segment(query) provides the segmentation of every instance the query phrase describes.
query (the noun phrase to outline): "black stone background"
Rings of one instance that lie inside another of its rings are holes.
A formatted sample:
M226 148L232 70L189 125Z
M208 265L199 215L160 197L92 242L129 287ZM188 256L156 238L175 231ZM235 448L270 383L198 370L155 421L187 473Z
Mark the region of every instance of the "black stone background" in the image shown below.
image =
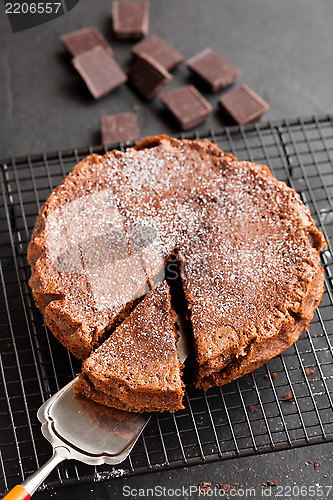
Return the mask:
M246 83L270 104L270 109L262 120L273 120L333 112L333 0L151 0L150 33L156 33L170 42L188 58L206 47L210 46L242 70L239 83ZM125 70L129 67L131 42L113 40L111 26L111 0L80 0L77 6L65 15L41 26L13 34L2 3L0 5L0 157L8 157L100 143L99 124L101 115L137 110L143 135L162 133L176 134L180 132L167 115L158 99L147 104L126 84L100 101L94 101L70 63L70 59L59 41L60 34L87 26L95 26L100 29L114 49L116 59ZM276 478L279 484L287 486L315 485L332 486L331 494L320 497L284 495L277 498L333 498L333 443L265 455L232 460L183 469L173 470L99 483L79 485L35 494L36 499L58 498L76 500L123 498L122 489L125 484L135 488L159 485L169 488L196 485L200 482L239 484L256 487L256 498L263 498L260 485ZM226 124L216 105L221 92L214 94L202 92L215 108L208 123L201 126L203 132L209 125L218 128ZM174 80L168 85L170 89L192 81L186 68L183 64L173 72ZM322 465L316 473L312 465L306 466L303 462L321 460Z

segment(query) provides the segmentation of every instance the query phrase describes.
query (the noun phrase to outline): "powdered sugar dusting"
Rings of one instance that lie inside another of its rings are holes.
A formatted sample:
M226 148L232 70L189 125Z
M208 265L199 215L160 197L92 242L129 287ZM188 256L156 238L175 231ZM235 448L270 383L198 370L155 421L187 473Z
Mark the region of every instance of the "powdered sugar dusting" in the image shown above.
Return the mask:
M70 247L72 253L65 263L67 272L84 274L91 288L97 309L102 310L119 307L131 298L143 294L161 269L163 259L176 249L179 253L184 288L191 298L190 305L194 334L204 329L209 333L222 325L231 324L242 335L251 337L259 321L296 303L302 295L301 281L309 280L316 265L313 250L305 235L305 228L311 224L311 219L296 193L274 179L258 167L213 153L209 149L183 141L172 144L167 140L161 140L161 146L148 149L109 153L102 161L93 165L89 176L84 175L84 193L80 181L75 188L70 183L62 189L74 190L71 203L64 204L48 218L47 239L53 262L59 255L60 240L63 253ZM106 245L111 223L113 230L113 250L123 248L125 259L120 260L107 258ZM133 227L144 228L150 235L143 247L138 244L139 237L132 232ZM118 241L114 234L122 236Z

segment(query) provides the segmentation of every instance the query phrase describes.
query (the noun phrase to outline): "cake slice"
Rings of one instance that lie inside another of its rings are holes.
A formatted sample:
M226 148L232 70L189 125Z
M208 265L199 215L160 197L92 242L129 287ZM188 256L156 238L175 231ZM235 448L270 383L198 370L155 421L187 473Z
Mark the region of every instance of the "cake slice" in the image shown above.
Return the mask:
M184 393L184 385L181 379L181 365L179 361L176 346L178 335L174 325L174 313L171 307L169 289L166 282L162 282L157 288L149 292L126 319L104 343L84 361L82 371L74 387L75 394L80 393L98 403L123 410L139 412L146 411L173 411L183 408L182 401Z

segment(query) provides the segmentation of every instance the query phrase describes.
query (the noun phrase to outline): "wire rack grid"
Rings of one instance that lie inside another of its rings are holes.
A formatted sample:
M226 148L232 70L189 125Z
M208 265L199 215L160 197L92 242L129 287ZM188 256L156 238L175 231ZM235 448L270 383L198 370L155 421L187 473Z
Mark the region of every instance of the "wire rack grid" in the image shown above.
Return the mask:
M66 462L53 472L44 487L52 487L84 481L98 481L172 467L178 467L324 442L333 440L333 297L332 293L333 253L330 241L333 235L333 124L331 115L231 128L200 135L211 139L223 149L242 159L268 164L276 177L286 182L300 193L303 201L310 209L317 225L328 241L328 247L322 254L322 264L325 270L325 293L308 331L304 331L295 345L254 372L221 388L212 388L206 393L187 387L184 409L173 414L154 414L125 463L117 467L101 466L95 468L75 462ZM10 159L1 162L1 178L2 200L0 207L0 315L1 327L0 350L0 460L1 493L28 476L50 457L50 444L43 438L36 415L37 409L46 399L69 381L80 370L80 365L45 328L41 315L35 307L27 282L30 274L26 259L26 251L38 210L53 188L57 186L78 161L93 152L104 153L105 147L91 147ZM287 400L283 395L292 392L293 400Z

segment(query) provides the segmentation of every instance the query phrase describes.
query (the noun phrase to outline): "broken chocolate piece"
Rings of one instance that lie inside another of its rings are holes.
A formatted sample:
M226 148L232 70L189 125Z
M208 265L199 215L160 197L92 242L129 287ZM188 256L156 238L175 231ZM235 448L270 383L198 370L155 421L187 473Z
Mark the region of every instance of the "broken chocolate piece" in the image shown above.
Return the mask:
M193 85L190 85L172 90L161 94L160 98L162 102L173 115L179 124L182 130L186 130L196 126L207 120L212 110L212 106L202 96Z
M83 79L94 98L97 99L107 94L123 83L127 80L126 76L113 58L100 46L86 52L85 52L73 58L72 63Z
M138 39L143 37L148 34L149 12L149 2L126 2L114 1L112 7L113 29L115 36L120 39Z
M220 98L219 102L225 112L232 117L235 122L239 124L245 124L258 118L269 109L268 104L246 85L242 85L225 94Z
M151 58L147 56L143 56L136 59L128 75L129 81L147 100L151 100L156 96L166 83L167 83L172 79L172 75L161 65Z
M237 79L241 72L234 66L210 48L206 49L187 60L186 64L189 69L201 78L209 88L213 92L217 91L230 85Z
M110 46L107 42L103 36L96 28L92 27L88 27L69 33L65 34L60 37L61 41L65 47L71 54L74 57L78 55L88 51L98 46L102 46L108 54L112 56L113 52Z
M125 113L103 116L102 115L101 122L101 128L102 144L117 144L121 142L130 141L134 141L138 140L141 136L140 128L138 122L136 113L132 113Z
M139 57L147 56L153 59L167 70L170 70L183 61L183 56L166 42L158 36L153 34L148 37L142 41L134 45L131 50L133 54Z

